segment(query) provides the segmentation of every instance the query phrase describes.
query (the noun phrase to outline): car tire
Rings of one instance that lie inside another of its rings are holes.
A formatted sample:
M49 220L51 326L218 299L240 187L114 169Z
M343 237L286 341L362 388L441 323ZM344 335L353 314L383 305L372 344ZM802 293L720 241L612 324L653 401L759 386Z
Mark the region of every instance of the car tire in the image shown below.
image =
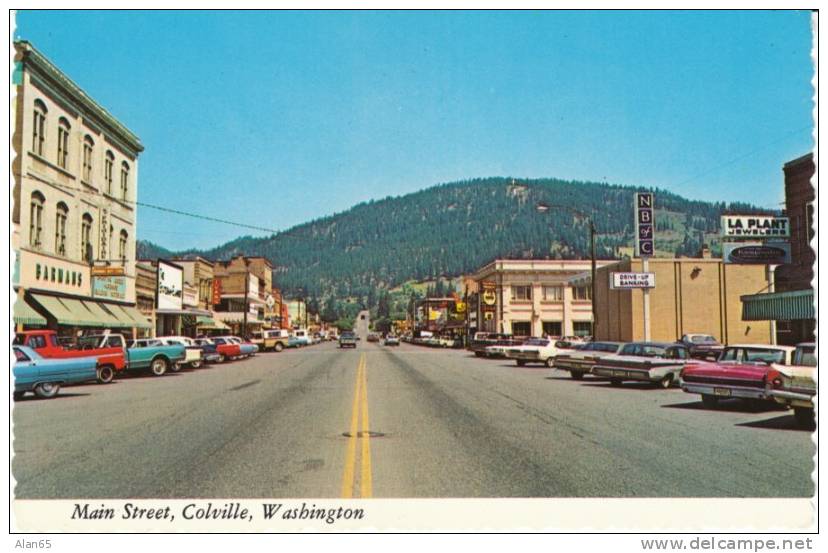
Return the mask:
M19 401L24 397L25 393L24 391L14 391L12 395L14 401Z
M58 394L60 387L59 383L47 382L37 384L34 388L34 392L36 396L42 399L49 399L53 398Z
M474 355L477 357L482 357L485 355L481 352L474 352Z
M670 388L673 382L673 375L671 374L666 375L656 383L658 387L665 389Z
M168 362L163 357L158 357L152 360L150 367L151 372L156 376L163 376L166 372L168 368Z
M170 370L173 372L178 372L183 368L184 364L181 362L176 362L171 364Z
M555 360L554 357L550 357L546 359L545 363L547 367L551 369L554 368L554 364Z
M112 367L108 365L102 366L97 369L97 382L101 384L107 384L111 383L114 379L114 371Z
M617 387L621 386L623 382L622 380L614 378L610 379L610 384Z
M578 380L582 380L584 376L584 373L579 371L570 371L570 375L572 379Z
M801 428L811 430L815 429L816 423L814 409L805 407L794 407L794 414L797 424Z
M226 360L226 356L223 354L219 354L218 359L218 363L224 363Z
M717 407L718 403L718 397L708 394L702 394L701 397L702 403L705 408L712 409Z
M202 366L202 362L200 361L194 361L196 362L192 362L190 365L191 368L196 369L200 368Z
M516 365L520 367L521 367L525 366L526 362L527 361L521 360L516 360Z
M283 351L284 347L282 343L280 342L273 347L274 351L279 352Z

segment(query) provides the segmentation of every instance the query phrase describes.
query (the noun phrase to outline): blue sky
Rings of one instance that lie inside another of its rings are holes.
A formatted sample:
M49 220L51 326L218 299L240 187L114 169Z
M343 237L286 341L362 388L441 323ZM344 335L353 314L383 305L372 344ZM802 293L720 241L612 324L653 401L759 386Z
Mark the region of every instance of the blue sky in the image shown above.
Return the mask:
M19 12L16 36L27 39L139 136L147 147L139 161L139 200L279 230L345 209L361 201L415 191L442 182L485 176L552 177L662 187L693 199L753 202L771 208L783 200L782 164L811 150L812 103L809 12L98 12ZM213 246L252 231L140 208L138 235L172 249Z

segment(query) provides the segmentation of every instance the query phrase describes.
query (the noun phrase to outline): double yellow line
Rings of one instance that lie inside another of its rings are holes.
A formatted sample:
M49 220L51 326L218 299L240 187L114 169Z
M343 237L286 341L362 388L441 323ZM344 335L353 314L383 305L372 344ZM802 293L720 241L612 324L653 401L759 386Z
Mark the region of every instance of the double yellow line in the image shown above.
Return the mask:
M360 498L372 498L372 480L368 407L367 398L366 355L362 353L358 363L347 452L343 475L342 490L341 494L343 498L354 498L357 455L357 447L358 437L361 445L359 482ZM360 416L362 424L360 432Z

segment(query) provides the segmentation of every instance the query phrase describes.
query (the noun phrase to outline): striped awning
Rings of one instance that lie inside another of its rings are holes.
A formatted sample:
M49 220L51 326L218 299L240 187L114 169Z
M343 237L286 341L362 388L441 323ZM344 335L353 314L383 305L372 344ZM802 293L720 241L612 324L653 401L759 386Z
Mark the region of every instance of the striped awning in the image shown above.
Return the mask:
M196 316L196 327L209 330L226 330L230 328L229 326L222 322L207 316Z
M148 321L147 317L134 307L121 305L108 305L107 307L121 319L126 322L130 322L130 327L145 329L152 328L152 324Z
M806 320L815 318L814 295L813 290L798 290L794 291L749 295L741 296L742 306L742 321L791 320Z
M13 319L16 324L33 325L45 326L47 323L46 319L38 313L28 304L21 298L18 297L15 302L13 308Z
M53 296L48 296L40 294L32 294L32 298L54 317L59 324L73 326L87 326L98 327L105 326L81 301L68 298L61 298Z

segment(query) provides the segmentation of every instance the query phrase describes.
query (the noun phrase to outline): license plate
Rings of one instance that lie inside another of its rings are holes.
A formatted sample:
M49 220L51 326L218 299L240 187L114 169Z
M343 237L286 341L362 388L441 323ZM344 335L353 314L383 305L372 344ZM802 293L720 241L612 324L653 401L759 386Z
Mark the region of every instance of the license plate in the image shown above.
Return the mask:
M727 397L731 396L731 391L730 389L722 388L714 388L714 395L717 396L722 396Z

